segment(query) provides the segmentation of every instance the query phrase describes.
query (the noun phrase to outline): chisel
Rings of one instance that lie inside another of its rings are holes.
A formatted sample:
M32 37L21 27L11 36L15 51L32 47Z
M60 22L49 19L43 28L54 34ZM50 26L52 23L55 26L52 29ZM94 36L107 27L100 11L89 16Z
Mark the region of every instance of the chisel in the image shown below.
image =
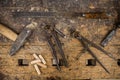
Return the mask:
M27 25L18 36L16 40L15 41L12 46L9 54L12 56L13 55L22 47L20 46L23 46L26 40L31 34L33 30L37 25L37 23L33 22L32 23Z

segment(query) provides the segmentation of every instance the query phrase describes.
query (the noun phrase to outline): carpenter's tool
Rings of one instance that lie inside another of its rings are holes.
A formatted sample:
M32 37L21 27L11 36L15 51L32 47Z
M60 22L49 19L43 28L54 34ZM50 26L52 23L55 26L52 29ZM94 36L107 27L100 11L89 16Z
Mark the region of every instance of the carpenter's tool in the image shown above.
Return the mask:
M59 64L57 57L57 56L54 44L52 41L53 38L53 40L57 46L57 47L59 50L60 54L64 61L64 64L67 68L68 64L67 61L65 57L64 52L62 49L62 46L60 41L58 37L58 33L61 37L64 37L64 34L60 31L56 30L55 26L53 25L54 26L46 25L48 26L44 26L44 30L46 35L44 36L46 36L46 40L47 40L52 51L53 56L56 61L57 69L60 70L61 70ZM61 36L61 34L62 34L62 35Z
M11 56L15 54L21 47L22 46L23 46L26 40L31 34L33 29L36 27L37 23L33 22L32 23L26 26L19 35L13 44L11 48L10 53Z
M61 31L54 27L54 29L61 37L66 38L65 33L64 35Z
M65 63L66 68L68 65L67 61L65 57L64 52L62 48L62 46L57 34L53 28L53 31L50 33L52 33L52 37L53 37L55 43L59 49L60 54L62 57Z
M53 58L56 60L57 68L60 72L61 69L59 65L59 63L57 57L56 51L53 43L51 39L51 35L45 30L45 33L46 39L51 49Z
M15 41L17 37L17 34L13 31L2 24L0 24L0 34L4 35L4 36L13 41Z
M54 16L55 13L53 12L13 12L13 16L16 17L49 17Z
M112 40L113 36L115 35L117 30L120 26L120 11L119 6L120 8L119 4L119 0L115 0L114 3L115 8L118 15L117 16L117 20L116 18L115 23L112 30L110 31L102 41L101 43L101 47L102 45L103 47L107 45L110 40Z
M112 40L113 36L115 35L117 30L120 26L120 24L116 25L106 36L103 40L102 39L101 46L105 47L108 43L108 42Z
M109 19L111 16L106 15L109 13L105 12L86 12L88 13L84 12L82 13L80 12L14 12L12 13L14 17L47 17L45 18L52 17L61 16L70 18L73 17L81 17L89 19Z
M72 36L79 40L82 44L85 49L93 56L96 60L104 69L108 74L109 72L99 60L96 56L91 50L89 47L91 44L91 46L96 48L97 49L101 51L105 54L117 61L117 59L112 56L113 55L107 52L103 49L97 45L87 39L81 35L79 34L80 33L75 30L76 29L71 29L70 31Z

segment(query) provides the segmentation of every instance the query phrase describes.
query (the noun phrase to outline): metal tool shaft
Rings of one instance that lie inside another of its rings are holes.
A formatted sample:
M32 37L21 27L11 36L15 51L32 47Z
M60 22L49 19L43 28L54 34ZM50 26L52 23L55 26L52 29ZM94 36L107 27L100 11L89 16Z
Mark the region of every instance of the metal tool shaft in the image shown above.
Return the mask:
M60 72L61 70L61 69L59 65L59 64L56 53L54 46L52 42L51 38L47 32L46 33L46 39L51 49L52 53L53 56L55 60L57 65L57 68Z
M87 50L96 60L103 68L107 73L110 73L107 69L99 60L96 56L90 49L86 43L85 43L83 39L78 38L84 47L84 48L88 49Z
M11 48L10 53L11 56L15 54L21 47L21 45L22 47L27 38L31 35L32 31L32 29L26 28L25 27L23 31L22 29L22 31L18 36Z
M113 36L115 36L117 30L117 26L116 28L111 30L106 36L101 43L101 46L105 47L108 43L108 42L112 40Z
M54 31L52 31L52 36L56 44L59 49L61 55L65 63L65 66L68 67L68 64L64 54L64 51L63 51L61 43L56 32Z
M82 36L80 37L89 43L89 44L102 52L106 55L113 59L113 60L117 61L118 60L114 57L113 56L112 54L106 51L99 46L94 43L91 41L90 41L84 37Z
M64 34L59 30L56 28L54 28L57 33L62 37L65 38L66 37L65 34Z

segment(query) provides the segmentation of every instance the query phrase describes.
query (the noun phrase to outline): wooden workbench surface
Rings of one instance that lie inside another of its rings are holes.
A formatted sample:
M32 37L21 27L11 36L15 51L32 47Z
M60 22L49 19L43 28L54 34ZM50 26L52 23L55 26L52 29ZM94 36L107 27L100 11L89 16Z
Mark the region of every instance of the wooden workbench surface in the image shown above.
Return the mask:
M20 33L25 26L29 23L33 21L38 23L38 25L39 25L43 22L50 23L55 22L57 28L63 32L67 37L66 39L60 38L63 44L63 49L64 51L69 64L69 68L63 67L61 67L63 71L59 72L55 67L52 66L52 55L49 47L47 43L44 38L42 31L39 26L33 31L33 33L28 40L29 44L25 44L21 49L16 55L12 56L9 55L10 48L13 42L13 41L9 40L2 35L0 35L0 80L5 79L2 80L55 80L50 78L54 77L58 80L73 79L73 80L80 79L120 79L120 66L117 65L117 62L105 55L101 52L93 48L90 48L93 50L100 60L110 72L110 74L106 73L102 67L97 63L97 65L92 67L88 66L86 66L86 60L89 59L93 59L93 57L87 52L86 51L83 55L83 48L79 41L71 37L68 31L69 28L72 27L76 28L80 33L81 34L90 40L99 45L101 41L107 33L107 32L113 28L114 20L116 16L116 12L114 8L113 0L57 0L42 0L30 0L1 0L0 3L0 22L7 25L7 26L13 30L18 34ZM57 17L51 18L27 17L13 17L11 13L15 11L55 11L60 12L64 11L71 12L75 11L76 12L87 12L102 11L109 12L109 14L114 18L106 19L95 19L73 18ZM33 60L34 60L33 53L41 54L45 59L47 63L48 68L46 69L40 68L42 75L38 75L33 66L33 65L29 64L29 66L22 67L18 66L18 59L28 59L29 62ZM110 52L118 59L120 59L120 31L119 28L116 34L110 43L104 49L109 52ZM80 58L77 61L76 58L79 54L82 54ZM46 1L48 2L43 2Z

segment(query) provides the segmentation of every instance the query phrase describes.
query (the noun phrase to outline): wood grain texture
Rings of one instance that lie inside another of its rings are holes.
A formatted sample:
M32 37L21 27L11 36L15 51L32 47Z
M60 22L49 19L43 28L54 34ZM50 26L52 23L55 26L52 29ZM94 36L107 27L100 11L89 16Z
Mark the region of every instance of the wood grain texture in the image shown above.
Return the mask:
M120 79L120 68L117 64L117 62L113 60L99 51L91 47L92 50L111 73L112 74L107 74L99 64L97 62L96 66L90 67L86 66L86 60L89 59L93 59L93 57L86 52L83 48L79 41L71 37L69 32L68 31L70 27L73 27L77 29L80 33L82 35L88 39L99 45L101 41L105 36L109 30L113 28L114 21L113 17L112 19L93 19L75 18L71 19L71 18L58 17L54 18L23 18L25 17L19 18L11 16L11 12L15 10L22 11L65 11L69 12L73 11L80 12L90 12L101 11L110 12L110 16L111 14L115 19L117 14L116 13L114 9L113 2L115 0L47 0L47 7L45 4L45 7L40 7L43 5L38 1L40 0L14 0L14 4L10 4L13 6L5 7L0 7L1 12L0 13L2 16L1 21L10 26L10 28L11 28L19 33L21 32L26 25L32 21L34 21L38 23L39 27L34 30L34 31L27 41L30 44L25 44L21 49L16 55L11 57L8 53L10 49L12 43L11 41L5 42L6 39L2 36L0 36L0 72L4 74L6 79L13 80L45 80L49 79L54 78L57 80L60 80L59 78L61 78L61 80L69 80L90 79ZM51 23L56 23L56 28L63 32L66 36L66 40L60 37L60 39L63 45L63 48L64 52L69 64L69 65L68 69L63 66L61 68L61 72L57 71L56 67L52 67L52 56L51 51L45 39L41 29L40 26L42 22ZM18 66L18 64L17 60L20 59L26 59L30 62L34 60L33 53L41 54L45 59L47 63L47 69L41 68L41 73L42 73L39 77L38 75L33 66L34 65L30 65L27 67L22 67ZM104 49L109 52L110 52L118 59L120 59L120 30L119 28L116 34L116 35ZM81 55L77 61L76 58L80 53Z

